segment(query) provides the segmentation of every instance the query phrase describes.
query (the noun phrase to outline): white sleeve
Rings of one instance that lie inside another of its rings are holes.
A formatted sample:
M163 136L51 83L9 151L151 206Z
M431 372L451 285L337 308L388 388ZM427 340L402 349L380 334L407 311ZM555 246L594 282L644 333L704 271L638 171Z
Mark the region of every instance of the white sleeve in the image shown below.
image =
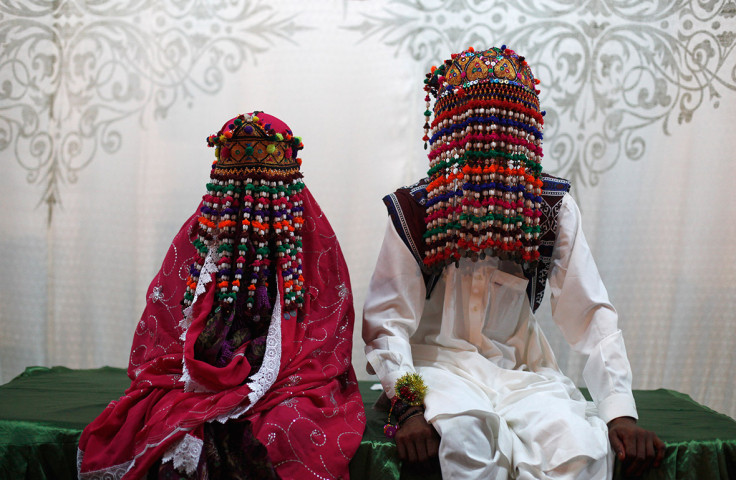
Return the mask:
M589 355L583 373L583 378L599 411L599 415L606 423L615 418L622 416L638 417L631 389L632 375L621 331L618 327L618 315L610 302L582 230L580 211L572 197L568 193L563 197L558 217L558 230L549 277L551 296L552 315L567 341L575 351Z
M402 374L415 372L409 339L416 330L424 308L425 286L419 265L399 236L389 218L383 242L374 272L370 282L363 311L363 338L366 344L365 351L368 362L368 370L373 369L378 376L388 396L392 398L394 394L394 384Z

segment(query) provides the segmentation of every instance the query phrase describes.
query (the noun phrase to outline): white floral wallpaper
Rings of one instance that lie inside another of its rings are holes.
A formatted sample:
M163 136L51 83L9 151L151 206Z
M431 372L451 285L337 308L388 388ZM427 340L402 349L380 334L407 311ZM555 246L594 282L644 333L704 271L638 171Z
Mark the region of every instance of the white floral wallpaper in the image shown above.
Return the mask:
M119 127L121 121L134 116L142 129L152 121L164 120L173 104L192 101L199 96L217 94L222 88L224 78L239 71L247 61L254 62L276 42L289 41L301 30L296 14L278 11L273 2L263 1L238 2L115 0L89 2L70 0L5 2L0 8L0 36L3 46L0 56L1 99L4 107L0 111L0 150L15 157L17 166L27 171L27 181L39 187L39 202L47 204L50 221L54 206L63 200L63 191L72 186L92 161L102 161L116 153L125 139Z

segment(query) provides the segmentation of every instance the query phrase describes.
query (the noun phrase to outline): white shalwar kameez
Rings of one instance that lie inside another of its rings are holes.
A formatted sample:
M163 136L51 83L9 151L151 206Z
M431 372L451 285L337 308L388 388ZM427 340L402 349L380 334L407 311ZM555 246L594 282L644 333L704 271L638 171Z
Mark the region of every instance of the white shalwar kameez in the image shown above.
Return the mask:
M446 266L429 299L425 299L425 285L418 264L389 221L365 304L363 330L367 359L391 399L396 379L408 372L419 372L427 386L425 417L441 435L439 455L443 478L462 479L538 479L547 478L602 479L611 478L614 460L607 434L607 422L619 416L638 417L631 389L631 371L617 319L582 232L579 209L570 195L565 193L558 216L558 232L548 279L553 317L574 350L589 355L583 375L594 402L586 402L579 390L559 369L550 346L533 315L525 290L527 283L519 265L492 257L475 262L463 257L458 266Z

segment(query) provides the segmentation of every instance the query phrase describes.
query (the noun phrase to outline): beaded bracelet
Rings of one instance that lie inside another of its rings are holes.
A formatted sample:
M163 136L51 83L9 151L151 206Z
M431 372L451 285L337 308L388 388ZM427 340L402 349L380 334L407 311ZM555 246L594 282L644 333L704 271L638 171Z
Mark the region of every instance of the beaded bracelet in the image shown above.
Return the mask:
M400 427L407 419L424 412L424 407L423 402L426 391L426 386L421 377L415 373L406 373L397 380L394 388L395 392L388 415L387 423L384 427L384 433L387 438L393 438ZM391 424L391 416L396 408L397 424ZM414 411L409 412L411 407L422 407ZM405 415L408 411L409 415Z
M406 421L413 417L424 414L424 407L414 407L414 409L409 411L404 415L399 417L398 419L398 423L399 427L403 425Z

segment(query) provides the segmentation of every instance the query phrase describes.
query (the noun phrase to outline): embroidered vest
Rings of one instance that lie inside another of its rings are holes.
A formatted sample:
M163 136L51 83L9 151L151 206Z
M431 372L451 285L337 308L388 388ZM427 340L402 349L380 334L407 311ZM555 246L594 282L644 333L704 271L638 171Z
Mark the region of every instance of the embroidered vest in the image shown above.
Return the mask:
M422 236L426 228L424 221L428 179L424 178L412 185L401 188L383 198L395 228L404 243L410 251L421 268L428 299L439 278L439 274L431 274L424 267L424 260L426 245ZM543 298L557 233L557 220L562 198L570 189L570 184L567 180L542 173L542 205L541 230L539 248L540 258L533 266L523 266L524 276L528 279L527 294L533 311L537 310Z

